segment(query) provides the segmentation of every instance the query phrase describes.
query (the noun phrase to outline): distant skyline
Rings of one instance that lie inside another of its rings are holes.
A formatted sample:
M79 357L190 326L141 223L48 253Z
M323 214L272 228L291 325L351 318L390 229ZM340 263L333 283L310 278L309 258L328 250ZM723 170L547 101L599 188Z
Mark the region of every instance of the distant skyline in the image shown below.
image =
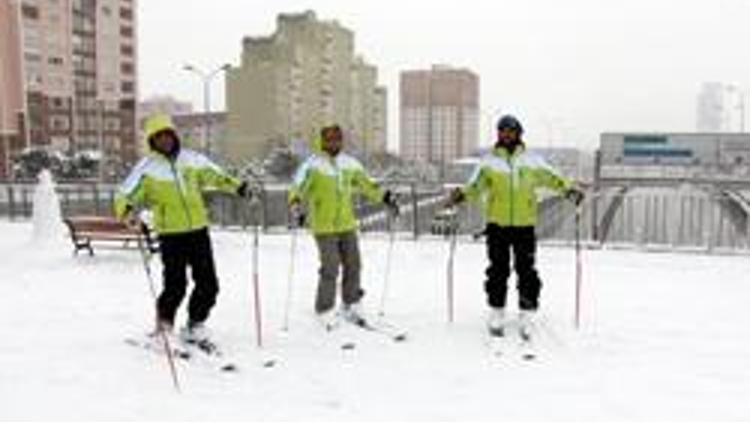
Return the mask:
M527 127L527 141L533 146L575 146L593 150L602 131L694 131L697 95L703 82L714 81L734 84L750 94L750 27L745 21L750 15L750 4L742 0L617 0L570 0L562 3L552 0L498 1L462 0L353 2L341 0L303 1L299 0L257 1L142 0L138 2L140 98L158 94L170 94L193 103L196 110L202 110L202 88L198 77L181 69L186 62L208 71L224 63L239 64L242 37L271 35L276 26L276 14L314 10L321 20L335 19L355 33L355 50L380 69L380 81L389 91L389 149L395 150L398 136L398 83L400 70L426 69L435 63L469 68L480 76L481 107L480 146L492 142L491 122L502 112L515 112ZM217 78L212 86L212 110L224 109L224 78ZM731 108L732 129L739 129L739 111Z

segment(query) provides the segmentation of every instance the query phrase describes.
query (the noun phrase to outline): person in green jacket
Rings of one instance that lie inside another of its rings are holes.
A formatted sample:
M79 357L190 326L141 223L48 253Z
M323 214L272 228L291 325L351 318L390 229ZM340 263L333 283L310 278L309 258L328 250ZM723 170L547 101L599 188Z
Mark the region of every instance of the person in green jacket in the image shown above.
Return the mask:
M343 137L341 128L336 124L323 127L314 147L314 153L298 168L289 193L290 210L293 216L301 216L303 202L309 211L308 223L317 243L320 262L318 286L314 309L325 329L330 330L336 326L340 317L347 321L359 324L365 323L360 303L364 293L360 282L361 260L358 244L357 223L353 200L356 194L362 193L371 203L385 203L391 213L398 214L398 207L395 195L389 190L383 191L367 174L363 166L358 160L342 151ZM341 295L343 305L340 313L335 312L336 285L339 269L343 272Z
M488 328L491 334L502 336L506 322L505 310L507 293L507 281L511 273L510 260L512 249L513 257L513 267L517 275L519 318L522 336L529 337L533 330L535 313L539 306L539 298L542 284L535 265L536 255L537 189L544 188L557 192L578 204L583 200L583 193L569 180L563 177L541 157L527 150L522 140L523 126L514 116L506 115L500 118L497 125L497 141L492 151L480 161L466 185L453 191L449 202L452 206L466 200L483 203L487 225L485 230L489 266L486 271L485 291L490 309Z
M190 267L194 285L188 305L188 321L180 334L188 341L207 341L207 331L204 325L215 302L219 290L208 227L208 215L202 194L206 189L216 189L249 198L252 192L247 183L229 175L206 157L197 152L183 148L172 120L168 115L157 114L149 118L145 124L147 155L139 161L118 189L115 201L115 215L125 221L135 221L137 209L149 209L153 217L153 224L158 235L160 253L163 265L163 289L158 297L156 305L156 331L172 332L176 313L186 293L187 283L186 270Z

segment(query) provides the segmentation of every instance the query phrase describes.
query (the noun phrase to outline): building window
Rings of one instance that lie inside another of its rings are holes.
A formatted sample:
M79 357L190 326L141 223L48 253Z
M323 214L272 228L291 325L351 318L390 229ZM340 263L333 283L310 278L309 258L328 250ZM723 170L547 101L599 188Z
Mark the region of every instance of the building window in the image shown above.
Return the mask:
M120 120L116 118L112 119L107 119L105 122L105 126L107 131L119 131L120 129Z
M124 8L120 8L120 17L123 19L128 20L132 20L133 16L133 12L132 9Z
M39 11L38 7L26 4L23 4L22 9L22 13L24 18L32 20L38 20L39 18Z
M133 28L128 26L121 26L120 30L120 34L122 37L131 38L133 37Z
M131 111L131 112L135 111L135 100L131 99L122 99L124 100L120 100L120 110L123 111Z
M132 75L134 72L134 68L133 63L129 62L122 62L121 65L121 70L122 74L127 75Z
M41 61L41 57L40 55L36 53L26 52L24 55L25 60L28 62L37 63Z
M131 57L134 55L134 51L133 46L124 44L122 45L121 46L121 54L126 57Z
M70 129L69 118L59 116L55 116L50 118L50 125L53 130L58 131L67 131Z
M122 82L121 89L122 93L133 93L134 91L134 86L133 82L129 81Z

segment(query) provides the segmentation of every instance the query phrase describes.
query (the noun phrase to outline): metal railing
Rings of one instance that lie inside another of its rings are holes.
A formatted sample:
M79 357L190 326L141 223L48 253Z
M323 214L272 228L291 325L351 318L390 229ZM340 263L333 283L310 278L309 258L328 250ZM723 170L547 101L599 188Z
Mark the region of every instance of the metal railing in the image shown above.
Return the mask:
M675 189L641 189L590 194L582 205L581 238L590 246L642 248L647 249L714 251L747 251L750 247L750 205L740 193L732 192L695 190L688 192ZM258 200L249 203L232 195L208 193L206 197L212 223L221 227L242 227L258 225L265 231L284 230L292 224L287 208L288 186L281 184L265 184L260 190ZM433 236L447 236L454 222L444 209L444 201L449 191L448 186L422 184L411 182L389 182L387 187L400 194L401 215L392 226L401 237L418 238ZM92 184L63 184L56 187L63 216L82 215L112 215L116 186ZM547 196L540 202L537 234L541 242L573 243L575 234L573 204L555 196ZM32 216L34 184L0 184L0 217L11 220L28 219ZM383 205L372 205L359 198L356 205L362 234L386 232L390 227ZM486 223L479 206L462 206L456 216L459 233L478 239Z

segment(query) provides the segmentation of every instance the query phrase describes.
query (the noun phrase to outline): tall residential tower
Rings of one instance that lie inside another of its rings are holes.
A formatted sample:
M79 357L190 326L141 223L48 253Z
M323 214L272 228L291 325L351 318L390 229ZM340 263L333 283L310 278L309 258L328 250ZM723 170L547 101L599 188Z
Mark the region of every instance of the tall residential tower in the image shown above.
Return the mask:
M400 153L403 159L444 164L476 152L478 145L479 79L477 75L469 70L440 65L427 70L402 71L400 79Z
M227 76L227 121L228 135L219 148L219 153L233 160L264 156L273 146L306 144L316 136L322 124L339 123L346 133L350 148L361 155L384 151L386 144L386 127L385 88L377 85L377 69L355 53L353 32L334 21L318 20L314 12L309 11L298 14L282 14L277 17L277 30L270 36L244 38L240 66L229 70Z
M16 113L16 129L21 129L8 143L9 153L13 155L28 147L58 151L75 152L85 150L102 150L107 157L116 157L132 162L136 157L136 18L136 0L0 0L0 54L3 58L0 73L0 85L21 75L21 83L14 85L16 92L20 88L23 106L18 110L18 93L11 91L12 95L0 95L0 109L3 115ZM18 57L6 62L6 56Z

